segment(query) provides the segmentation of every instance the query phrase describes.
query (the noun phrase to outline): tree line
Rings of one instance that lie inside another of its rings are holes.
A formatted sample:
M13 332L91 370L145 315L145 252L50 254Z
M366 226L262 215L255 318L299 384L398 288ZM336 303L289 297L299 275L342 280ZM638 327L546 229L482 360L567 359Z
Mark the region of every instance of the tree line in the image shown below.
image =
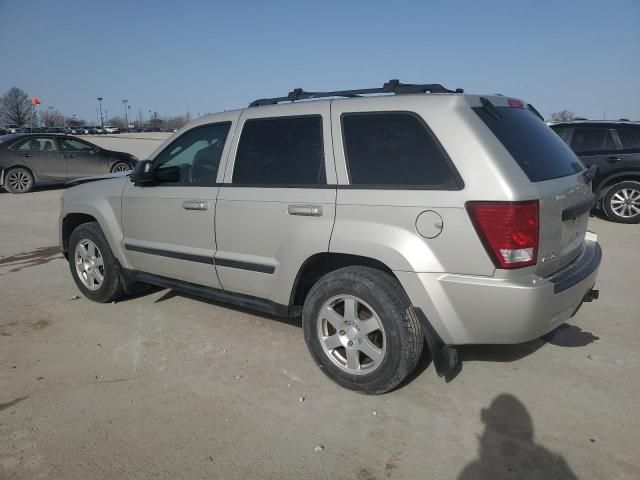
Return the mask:
M87 125L87 121L74 115L68 116L63 115L58 109L48 108L41 112L33 108L31 98L21 89L17 87L12 87L0 97L0 126L5 125L57 127L70 127ZM159 116L156 111L152 118L144 120L142 111L139 111L137 117L128 120L134 129L151 128L168 129L166 130L178 129L190 122L191 118L189 114L164 117ZM106 125L110 125L122 129L130 128L123 116L114 116L104 120Z

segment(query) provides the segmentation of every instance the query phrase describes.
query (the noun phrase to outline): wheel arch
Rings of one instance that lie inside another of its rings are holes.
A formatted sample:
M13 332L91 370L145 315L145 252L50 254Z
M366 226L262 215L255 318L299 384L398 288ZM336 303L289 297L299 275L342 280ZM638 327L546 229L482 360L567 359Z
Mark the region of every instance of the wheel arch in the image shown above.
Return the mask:
M289 305L294 308L301 307L311 287L323 276L338 269L350 266L363 266L386 272L395 277L392 270L385 264L379 260L369 257L351 254L328 252L317 253L307 258L298 271L291 292Z
M26 170L30 173L34 180L34 186L38 185L38 177L33 169L26 165L17 163L11 165L7 167L3 167L0 173L0 185L4 186L5 179L7 173L13 169L17 168L21 168Z
M73 212L68 214L63 218L61 226L61 248L66 258L68 252L69 240L73 231L82 224L95 222L99 224L98 220L90 214Z
M636 181L640 182L640 170L628 170L626 171L618 172L610 175L606 177L600 182L598 184L596 188L596 194L598 203L600 204L602 200L612 186L618 183L625 181Z

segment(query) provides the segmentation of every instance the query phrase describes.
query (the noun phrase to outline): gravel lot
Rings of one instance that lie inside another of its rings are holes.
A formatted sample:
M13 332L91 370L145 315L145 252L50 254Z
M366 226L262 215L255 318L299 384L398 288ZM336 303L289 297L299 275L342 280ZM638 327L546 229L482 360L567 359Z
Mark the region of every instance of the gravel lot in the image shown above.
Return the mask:
M61 189L52 189L14 196L0 190L0 479L186 478L269 479L329 478L334 479L420 479L520 478L640 479L640 423L638 413L640 386L640 295L638 291L640 225L617 225L592 217L590 228L598 234L605 254L598 284L602 299L584 306L577 316L547 339L516 346L462 347L463 369L450 383L438 377L426 358L412 382L387 396L366 397L337 387L320 372L308 355L298 323L274 319L164 290L112 304L96 304L80 297L57 246L57 219ZM134 143L142 159L160 141L97 137L96 142Z

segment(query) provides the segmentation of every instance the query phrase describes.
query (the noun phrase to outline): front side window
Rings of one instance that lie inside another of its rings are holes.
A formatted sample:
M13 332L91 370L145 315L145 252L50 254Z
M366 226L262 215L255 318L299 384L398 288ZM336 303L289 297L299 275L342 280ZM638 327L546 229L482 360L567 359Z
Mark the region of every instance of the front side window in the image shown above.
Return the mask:
M76 139L66 138L63 141L63 150L68 151L77 151L75 152L89 151L93 150L94 146Z
M384 185L424 187L432 189L455 190L459 189L461 184L445 152L420 118L413 114L404 112L383 113L351 113L342 115L342 132L350 181L351 185Z
M603 150L608 132L608 130L601 128L595 128L581 127L575 129L572 140L571 147L576 153L587 152L595 152Z
M33 137L20 142L13 148L20 151L34 151L38 152L57 151L58 149L55 139L43 137Z
M250 119L245 122L239 143L232 180L234 184L261 185L311 185L326 184L322 128L322 118L318 116L308 116L304 117L288 117L257 119Z
M220 123L195 128L184 133L157 156L154 162L156 180L161 183L183 185L210 185L215 184L222 153L230 127L231 123Z
M640 127L619 127L617 129L618 135L622 144L622 148L626 150L631 149L640 149Z

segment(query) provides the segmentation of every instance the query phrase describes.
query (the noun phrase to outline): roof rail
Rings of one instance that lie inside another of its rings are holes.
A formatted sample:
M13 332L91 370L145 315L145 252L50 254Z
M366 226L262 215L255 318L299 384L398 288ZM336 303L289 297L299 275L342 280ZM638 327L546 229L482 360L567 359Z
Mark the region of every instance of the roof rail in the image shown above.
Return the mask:
M307 92L300 88L296 88L285 97L280 97L260 99L251 102L249 106L251 107L277 104L281 102L291 102L316 98L337 97L345 97L349 98L372 94L383 94L387 93L400 94L431 93L463 93L463 89L450 90L439 84L405 84L401 83L395 78L384 84L382 88L376 88L322 92Z

